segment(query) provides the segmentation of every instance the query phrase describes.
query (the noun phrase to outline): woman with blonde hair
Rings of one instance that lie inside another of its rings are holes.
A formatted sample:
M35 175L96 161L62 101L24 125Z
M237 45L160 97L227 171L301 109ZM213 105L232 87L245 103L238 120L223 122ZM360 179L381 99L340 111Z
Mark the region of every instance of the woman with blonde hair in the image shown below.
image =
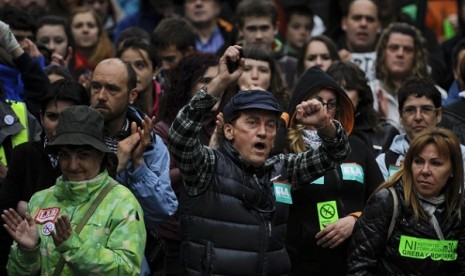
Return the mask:
M460 145L455 135L449 130L434 128L425 130L413 139L405 157L402 168L378 188L367 204L361 217L355 225L348 262L348 275L463 275L465 271L465 222L462 218L464 212L463 187L464 180L463 163Z

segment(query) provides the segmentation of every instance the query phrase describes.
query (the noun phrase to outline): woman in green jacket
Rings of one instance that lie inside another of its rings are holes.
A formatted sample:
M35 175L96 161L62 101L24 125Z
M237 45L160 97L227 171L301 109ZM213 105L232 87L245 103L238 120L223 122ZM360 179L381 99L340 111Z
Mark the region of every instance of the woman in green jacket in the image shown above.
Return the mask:
M142 209L131 191L111 178L106 170L109 160L108 155L111 151L103 143L103 118L97 111L86 106L73 106L61 111L56 131L57 135L55 139L47 148L58 156L62 174L56 181L54 186L36 193L32 196L24 220L13 209L5 210L2 215L6 229L15 241L10 252L7 270L10 275L32 275L40 271L40 275L73 275L95 274L104 275L136 275L140 273L146 238ZM93 205L97 206L94 212L87 212ZM87 214L91 214L88 220L83 219ZM104 195L105 190L109 193Z

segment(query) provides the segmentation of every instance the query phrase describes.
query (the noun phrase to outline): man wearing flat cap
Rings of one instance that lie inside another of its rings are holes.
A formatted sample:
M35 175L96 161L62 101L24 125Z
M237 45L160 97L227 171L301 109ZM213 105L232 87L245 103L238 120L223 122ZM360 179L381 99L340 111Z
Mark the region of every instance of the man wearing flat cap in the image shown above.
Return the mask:
M217 150L202 145L198 137L204 118L219 99L226 87L237 81L244 69L244 60L239 57L240 46L230 46L220 60L218 74L207 87L202 88L178 114L170 129L169 148L181 171L185 188L184 194L180 196L181 259L183 274L261 275L290 273L290 263L284 244L288 204L292 204L290 189L292 184L298 179L300 183L307 182L322 175L339 164L350 152L347 136L340 123L332 119L328 112L327 107L317 100L307 100L297 105L296 116L304 123L318 130L318 134L322 139L321 147L298 154L280 154L269 158L282 109L270 92L259 90L242 91L233 96L224 109L223 140ZM241 64L236 71L229 73L227 69L227 59Z

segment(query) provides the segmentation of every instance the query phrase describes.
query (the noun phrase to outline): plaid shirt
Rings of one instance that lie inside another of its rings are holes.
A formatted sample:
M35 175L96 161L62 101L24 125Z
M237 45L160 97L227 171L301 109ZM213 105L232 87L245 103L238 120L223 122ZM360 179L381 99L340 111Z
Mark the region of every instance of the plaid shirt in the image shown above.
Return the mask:
M201 129L204 116L208 114L219 98L207 94L202 88L178 114L169 131L169 142L168 146L182 174L184 183L186 190L189 195L198 195L207 189L214 173L214 169L217 159L215 152L216 150L203 145L199 141L198 136ZM322 143L319 148L296 154L280 154L267 159L264 165L265 171L269 167L273 166L281 161L287 170L287 174L289 182L294 183L298 181L304 183L322 175L327 171L340 164L350 152L350 148L347 137L344 130L339 122L335 121L337 128L337 134L335 138L328 138L322 137Z

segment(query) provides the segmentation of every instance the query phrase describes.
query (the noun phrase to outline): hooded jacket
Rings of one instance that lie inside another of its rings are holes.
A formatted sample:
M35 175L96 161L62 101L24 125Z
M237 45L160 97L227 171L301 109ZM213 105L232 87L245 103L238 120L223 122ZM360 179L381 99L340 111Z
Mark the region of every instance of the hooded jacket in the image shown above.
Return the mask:
M349 141L352 151L339 167L327 171L323 177L309 181L302 179L297 180L298 184L292 190L293 203L289 209L288 232L286 244L292 262L292 273L296 275L344 275L347 255L348 239L334 249L323 248L317 244L316 234L321 230L320 225L324 219L319 215L324 205L331 206L338 218L342 218L354 212L361 212L366 201L376 186L382 182L382 176L371 152L366 144L356 137L349 137ZM317 93L324 87L335 92L339 108L335 119L340 121L347 133L352 130L354 122L354 109L351 101L347 95L333 79L319 68L314 67L307 70L296 85L289 109L291 115L291 127L295 127L295 110L297 105ZM312 147L307 145L307 149Z
M10 275L31 275L40 270L40 275L52 275L61 256L66 260L62 275L82 275L89 274L112 275L136 275L140 272L146 237L142 209L134 196L128 189L121 185L116 185L109 192L87 222L79 235L73 231L72 235L59 246L55 246L52 236L48 235L45 228L50 226L44 220L37 224L40 240L40 244L33 250L22 250L15 241L12 247L7 268ZM28 206L28 211L36 221L41 217L36 215L41 211L50 208L58 209L57 217L65 214L69 216L73 229L79 223L102 189L110 183L115 182L106 172L102 172L92 179L85 181L66 181L59 177L54 186L36 193L31 199Z
M343 116L339 116L339 120L347 134L350 134L352 130L354 122L354 110L353 105L350 99L342 88L337 84L335 80L318 67L311 67L304 72L299 79L294 88L293 93L289 107L290 125L292 125L296 114L295 115L296 106L306 99L311 94L319 89L326 88L335 91L341 108L338 112L344 114Z

